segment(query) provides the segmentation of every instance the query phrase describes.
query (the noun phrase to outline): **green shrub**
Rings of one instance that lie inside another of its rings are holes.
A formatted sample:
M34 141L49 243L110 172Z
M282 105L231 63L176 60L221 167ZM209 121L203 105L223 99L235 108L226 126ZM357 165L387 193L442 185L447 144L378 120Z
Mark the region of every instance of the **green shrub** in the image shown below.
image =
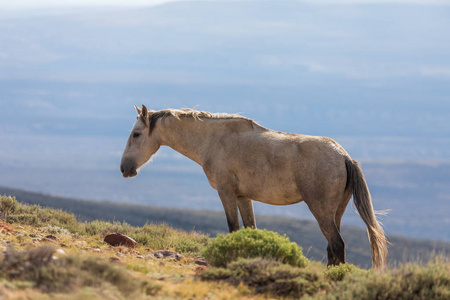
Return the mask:
M358 268L352 264L344 263L345 264L340 264L337 266L329 266L325 272L325 275L330 279L334 281L342 281L346 275L351 273L358 272L362 273L363 272L368 272Z
M200 274L200 278L207 281L216 280L222 280L230 283L236 285L243 283L254 289L256 293L267 293L284 297L288 296L298 298L307 295L314 295L320 292L325 292L330 290L331 286L320 271L312 268L301 268L281 263L272 259L264 259L260 258L244 259L242 258L228 264L227 268L212 268Z
M94 221L83 224L83 233L89 236L97 235L104 236L111 233L115 232L119 232L123 234L128 235L133 232L133 227L125 222L121 223L116 221L112 223L110 222L102 221L98 220L94 220Z
M205 243L200 242L197 240L192 239L192 236L188 236L187 238L182 239L178 239L174 244L175 251L183 253L189 253L200 254L201 252L204 248Z
M5 196L0 196L0 213L3 218L7 221L8 221L8 216L12 213L14 213L18 205L18 202L15 197L8 196L4 195Z
M8 217L8 222L13 223L19 223L23 225L29 225L36 226L37 223L39 223L38 217L36 215L28 214L15 214Z
M227 264L240 258L251 258L256 257L271 258L281 262L300 267L304 267L308 264L308 260L303 256L301 248L296 243L290 242L286 235L282 236L277 233L270 231L251 228L244 228L235 232L225 235L221 234L210 241L203 253L204 256L210 265L218 267L226 267Z

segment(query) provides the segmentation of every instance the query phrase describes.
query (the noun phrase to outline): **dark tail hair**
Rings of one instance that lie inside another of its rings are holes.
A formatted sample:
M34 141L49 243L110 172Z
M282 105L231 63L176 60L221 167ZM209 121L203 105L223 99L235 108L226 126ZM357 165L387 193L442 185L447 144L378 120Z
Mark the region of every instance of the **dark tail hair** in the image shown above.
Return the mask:
M357 211L367 226L368 235L371 247L373 268L381 270L385 269L387 264L386 259L388 251L387 246L388 242L385 236L384 232L376 218L376 214L383 214L386 212L378 212L374 211L369 190L365 178L358 162L348 157L345 162L347 171L347 185L353 188L353 201Z

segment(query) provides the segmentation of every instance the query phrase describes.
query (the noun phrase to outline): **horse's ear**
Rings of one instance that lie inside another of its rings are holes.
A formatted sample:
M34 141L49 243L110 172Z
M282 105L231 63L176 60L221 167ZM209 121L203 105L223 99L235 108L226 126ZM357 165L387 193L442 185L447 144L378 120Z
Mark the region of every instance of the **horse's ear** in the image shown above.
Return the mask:
M142 114L141 113L141 109L139 109L136 105L136 103L134 106L136 110L138 115Z
M145 118L143 119L147 119L148 115L148 111L146 106L143 104L142 105L142 110L141 108L142 114L142 116Z

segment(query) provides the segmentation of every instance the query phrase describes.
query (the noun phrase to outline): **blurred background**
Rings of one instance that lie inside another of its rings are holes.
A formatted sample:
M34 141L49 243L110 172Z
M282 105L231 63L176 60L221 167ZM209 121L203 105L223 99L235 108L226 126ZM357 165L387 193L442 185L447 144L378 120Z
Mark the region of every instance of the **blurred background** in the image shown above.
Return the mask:
M239 113L275 130L303 134L329 136L341 144L353 158L361 161L373 198L375 209L391 209L390 214L382 219L387 233L450 241L450 79L450 3L446 1L354 1L198 1L49 1L1 0L0 5L0 186L76 198L194 209L223 210L215 190L210 187L200 166L168 148L162 148L134 179L123 179L119 170L120 158L136 115L133 105L146 104L150 109L179 108L195 108L212 112ZM257 213L314 219L303 202L294 206L280 207L256 204ZM365 227L358 215L349 206L343 224Z

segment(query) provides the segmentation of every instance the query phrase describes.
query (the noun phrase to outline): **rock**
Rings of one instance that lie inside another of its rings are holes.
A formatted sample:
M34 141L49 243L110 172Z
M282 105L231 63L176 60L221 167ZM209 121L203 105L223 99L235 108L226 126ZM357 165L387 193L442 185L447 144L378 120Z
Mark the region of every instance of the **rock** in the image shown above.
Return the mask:
M179 261L182 257L183 256L175 252L167 250L158 250L160 251L156 251L148 255L147 257L153 257L158 259L165 258L171 258L178 261L178 259Z
M198 257L197 259L196 257L195 264L202 266L207 266L207 264L206 259L202 257Z
M139 259L144 259L144 256L140 255L135 256Z
M42 240L43 241L55 242L60 240L59 238L53 235L49 235L45 236Z
M56 250L56 254L61 255L65 255L66 254L64 250L59 248L59 249Z
M101 249L99 248L94 248L93 251L96 252L101 252Z
M124 245L129 247L133 247L137 246L137 242L133 239L122 234L118 233L113 233L108 235L104 238L104 242L108 243L109 245L114 246Z
M47 236L41 239L41 242L47 242L56 243L57 240L59 240L57 237L50 235Z
M112 258L111 256L109 260L112 262L121 262L120 258L113 256Z

